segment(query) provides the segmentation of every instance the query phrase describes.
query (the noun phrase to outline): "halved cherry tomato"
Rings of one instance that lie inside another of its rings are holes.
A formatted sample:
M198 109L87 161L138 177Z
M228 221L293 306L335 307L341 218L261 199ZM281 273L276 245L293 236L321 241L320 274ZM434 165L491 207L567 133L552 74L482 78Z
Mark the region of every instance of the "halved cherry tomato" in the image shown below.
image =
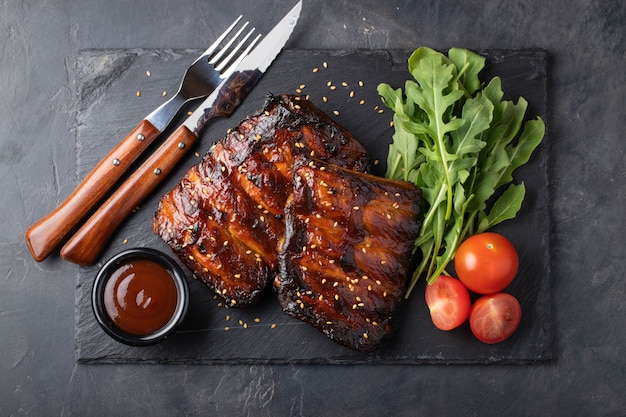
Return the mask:
M469 320L472 333L481 341L488 344L492 344L500 342L506 339L514 333L520 323L521 317L521 307L518 301L514 296L504 293L499 293L480 297L472 306Z
M431 317L435 326L441 330L451 330L459 326L465 322L469 316L471 304L469 293L465 287L458 279L443 275L441 275L431 284L427 285L425 293L426 302L429 308Z
M469 290L478 294L490 294L500 292L509 285L517 273L519 265L519 259L516 249L508 239L498 233L484 232L473 236L462 242L457 251L454 262L457 275L460 280Z

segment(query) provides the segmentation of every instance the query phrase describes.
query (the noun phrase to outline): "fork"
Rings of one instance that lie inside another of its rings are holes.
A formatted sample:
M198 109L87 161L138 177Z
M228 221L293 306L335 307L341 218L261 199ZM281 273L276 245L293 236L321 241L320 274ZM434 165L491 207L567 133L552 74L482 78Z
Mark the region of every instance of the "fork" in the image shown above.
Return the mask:
M58 206L46 216L29 227L25 233L26 243L33 258L37 261L42 261L74 231L81 222L111 190L118 181L128 170L133 163L155 140L168 126L184 105L193 100L207 96L225 79L229 76L239 63L250 51L259 39L260 35L248 42L255 29L248 30L238 42L248 25L248 21L222 46L222 44L239 23L243 16L239 16L226 30L186 71L176 94L147 116L93 168L71 194Z

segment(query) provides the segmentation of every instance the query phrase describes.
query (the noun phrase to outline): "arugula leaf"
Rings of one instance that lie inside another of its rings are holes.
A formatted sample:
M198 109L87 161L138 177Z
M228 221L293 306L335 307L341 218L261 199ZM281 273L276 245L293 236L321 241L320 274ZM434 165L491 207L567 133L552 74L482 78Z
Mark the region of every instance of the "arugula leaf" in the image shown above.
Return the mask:
M461 242L470 235L484 231L501 222L516 217L525 196L525 184L513 185L513 172L528 161L545 134L545 126L540 118L523 122L528 104L522 97L516 102L504 101L500 78L495 77L485 86L478 76L485 65L485 58L471 51L460 48L451 48L446 55L426 47L421 47L414 51L408 59L408 69L415 80L407 80L404 89L393 89L387 84L379 84L378 91L384 104L394 112L394 135L389 150L386 177L409 181L421 188L423 197L428 205L415 246L423 255L407 290L407 298L419 278L425 274L430 283L445 270ZM510 184L495 201L490 201L506 184Z

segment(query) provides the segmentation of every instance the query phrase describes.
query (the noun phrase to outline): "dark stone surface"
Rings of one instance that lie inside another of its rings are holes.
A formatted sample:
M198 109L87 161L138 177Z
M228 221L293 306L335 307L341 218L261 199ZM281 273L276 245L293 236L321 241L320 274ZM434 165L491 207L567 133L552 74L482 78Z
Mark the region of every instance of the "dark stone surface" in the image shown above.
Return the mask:
M91 309L90 293L98 266L79 269L77 304L77 357L79 361L94 363L172 362L209 364L220 363L404 364L429 363L524 363L550 360L552 356L549 238L550 234L547 165L550 140L548 136L527 166L516 175L516 182L524 181L529 192L523 210L516 221L501 225L500 230L513 240L520 252L521 272L509 291L518 297L524 309L524 320L514 337L501 344L485 345L472 336L467 326L451 334L441 332L432 326L423 298L423 286L418 287L404 307L394 339L372 354L354 352L331 341L306 324L283 315L273 294L267 294L260 304L246 309L226 309L203 284L191 281L191 311L180 332L161 345L149 348L127 347L112 340L98 327ZM375 87L384 80L397 89L409 78L406 61L411 51L327 51L285 50L244 103L230 119L216 121L206 130L194 156L189 157L117 232L102 261L126 247L136 245L154 247L170 253L169 249L151 230L151 220L160 196L178 182L190 165L194 164L227 129L262 107L266 93L295 93L300 85L313 102L353 132L369 150L377 173L384 174L387 150L393 130L388 126L393 114L382 106ZM140 107L155 107L163 101L162 92L167 86L176 86L185 67L199 52L139 50L125 51L92 51L80 52L77 61L78 120L77 127L79 177L83 177L123 134L121 130L127 125L129 130L142 116ZM507 98L515 100L522 94L531 104L526 116L546 118L546 52L541 50L485 51L488 59L483 79L488 80L496 74L501 78ZM329 80L338 88L332 91L326 84ZM141 89L141 97L136 96L137 89Z
M0 174L4 187L0 203L0 415L195 415L314 416L347 415L373 416L456 415L567 416L578 415L621 416L626 414L626 386L624 285L624 204L626 197L623 133L626 129L623 113L626 106L625 37L626 5L621 0L527 1L490 0L463 2L445 0L440 2L315 0L305 1L303 17L287 47L303 49L413 49L421 45L442 49L457 46L478 49L545 48L549 59L548 119L550 166L551 267L552 323L546 323L555 336L552 360L530 365L267 365L91 365L76 363L74 318L79 268L53 256L39 264L31 259L23 240L23 231L71 193L81 175L76 142L78 109L75 63L79 51L93 49L204 49L224 25L242 12L256 20L259 31L265 31L291 6L278 1L186 1L176 2L87 0L82 2L27 0L0 0ZM131 116L124 127L113 121L120 133L126 133ZM142 116L149 108L136 109Z

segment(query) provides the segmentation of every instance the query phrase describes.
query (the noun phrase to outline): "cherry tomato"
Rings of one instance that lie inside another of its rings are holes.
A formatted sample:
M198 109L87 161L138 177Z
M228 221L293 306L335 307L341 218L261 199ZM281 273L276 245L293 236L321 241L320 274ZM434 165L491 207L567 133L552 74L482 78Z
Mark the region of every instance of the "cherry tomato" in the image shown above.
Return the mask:
M443 275L441 275L431 284L427 285L425 293L426 302L429 308L431 317L435 326L441 330L451 330L459 326L465 322L469 316L471 304L469 293L463 284L458 279Z
M472 306L469 321L472 333L481 341L488 344L492 344L500 342L512 335L519 325L521 318L521 307L518 301L514 296L504 293L481 296Z
M473 236L462 242L457 251L454 262L455 268L459 279L469 290L479 294L490 294L500 292L509 285L517 273L519 265L518 253L512 243L502 235L491 232L485 232Z

